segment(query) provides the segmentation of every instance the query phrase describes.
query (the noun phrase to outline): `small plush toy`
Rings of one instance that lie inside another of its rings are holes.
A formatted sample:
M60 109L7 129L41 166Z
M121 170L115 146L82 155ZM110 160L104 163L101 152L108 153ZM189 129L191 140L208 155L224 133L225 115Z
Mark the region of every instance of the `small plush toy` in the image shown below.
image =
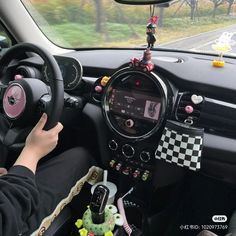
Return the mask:
M215 51L219 53L219 58L212 61L212 65L215 67L224 67L225 63L223 59L223 53L226 53L232 50L231 45L235 42L232 39L233 33L225 32L212 44L212 47Z
M158 19L158 17L156 16L152 16L149 21L149 22L146 27L146 31L147 39L148 46L146 47L150 48L153 48L156 41L155 32L156 34L156 26Z

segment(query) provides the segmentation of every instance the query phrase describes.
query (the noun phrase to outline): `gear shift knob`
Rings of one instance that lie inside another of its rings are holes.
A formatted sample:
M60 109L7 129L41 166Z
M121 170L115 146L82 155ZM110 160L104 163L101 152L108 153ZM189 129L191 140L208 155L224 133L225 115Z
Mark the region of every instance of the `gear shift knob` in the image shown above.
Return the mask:
M92 222L95 224L99 224L104 223L105 219L105 207L107 203L109 194L109 190L106 186L102 185L98 185L94 190L93 194L91 198L90 204L90 208L92 215Z

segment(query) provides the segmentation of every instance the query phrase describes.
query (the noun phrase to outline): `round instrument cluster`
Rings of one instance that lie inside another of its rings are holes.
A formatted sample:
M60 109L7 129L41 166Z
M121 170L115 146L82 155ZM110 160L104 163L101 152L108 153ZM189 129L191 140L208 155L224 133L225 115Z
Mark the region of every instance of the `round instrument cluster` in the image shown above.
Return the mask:
M126 138L139 140L140 139L144 139L152 135L159 129L164 118L167 104L167 87L160 77L154 73L147 73L126 68L113 75L107 84L102 101L104 114L108 125L114 132ZM125 147L123 148L127 149L130 147Z
M55 56L55 58L60 68L62 75L64 83L64 90L67 91L73 90L77 88L77 87L81 81L82 77L82 66L79 61L73 58L69 57ZM49 83L51 75L51 73L47 65L44 65L43 68L43 76L46 83Z

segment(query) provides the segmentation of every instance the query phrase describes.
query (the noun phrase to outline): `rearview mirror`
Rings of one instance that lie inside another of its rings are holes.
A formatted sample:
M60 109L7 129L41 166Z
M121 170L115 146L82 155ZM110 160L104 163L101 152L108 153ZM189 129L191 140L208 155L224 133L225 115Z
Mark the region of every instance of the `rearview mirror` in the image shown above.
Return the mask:
M168 7L170 3L173 0L114 0L117 2L122 4L137 5L149 5L153 4L157 5L161 5L161 7Z

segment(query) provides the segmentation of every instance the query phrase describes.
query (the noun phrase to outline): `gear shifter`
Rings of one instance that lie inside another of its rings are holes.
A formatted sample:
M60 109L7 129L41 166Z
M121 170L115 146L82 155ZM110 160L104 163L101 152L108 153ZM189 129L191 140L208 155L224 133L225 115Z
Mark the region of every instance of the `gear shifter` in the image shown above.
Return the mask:
M105 219L105 206L106 206L109 194L109 189L104 185L98 185L94 190L90 203L90 208L92 215L92 222L95 224L99 224L104 223Z

